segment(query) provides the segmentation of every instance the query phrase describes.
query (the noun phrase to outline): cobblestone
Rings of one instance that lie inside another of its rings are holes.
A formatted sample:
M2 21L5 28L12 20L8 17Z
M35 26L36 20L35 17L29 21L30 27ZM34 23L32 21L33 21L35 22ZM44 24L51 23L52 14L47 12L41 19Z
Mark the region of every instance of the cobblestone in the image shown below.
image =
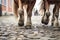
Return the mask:
M51 28L46 26L45 27L41 26L43 27L37 26L35 29L34 27L31 29L26 29L23 27L19 27L17 24L17 22L15 18L13 17L15 16L9 16L7 17L0 17L0 40L60 40L60 31L54 31L53 29L49 29Z

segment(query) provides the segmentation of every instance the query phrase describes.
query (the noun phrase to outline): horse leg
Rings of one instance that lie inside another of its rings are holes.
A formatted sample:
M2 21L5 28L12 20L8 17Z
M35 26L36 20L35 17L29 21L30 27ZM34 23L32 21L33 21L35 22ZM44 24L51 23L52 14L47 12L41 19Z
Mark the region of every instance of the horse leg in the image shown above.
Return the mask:
M18 12L17 14L18 9L17 5L14 1L13 6L13 11L16 17L18 17Z
M58 19L59 15L59 4L56 4L53 10L53 16L52 25L55 27L59 27Z
M42 17L42 23L46 24L46 26L49 22L49 18L50 14L49 9L50 5L46 0L44 6L45 7L43 19Z
M31 10L28 4L27 11L27 20L25 28L31 28L31 20L32 12L32 8Z
M19 9L18 10L20 18L18 24L19 26L23 26L24 24L24 15L23 4L22 5L21 0L17 1L19 2Z
M27 12L27 20L25 28L31 28L32 23L31 22L32 10L34 6L35 2L33 3L31 4L33 5L29 4L28 3Z

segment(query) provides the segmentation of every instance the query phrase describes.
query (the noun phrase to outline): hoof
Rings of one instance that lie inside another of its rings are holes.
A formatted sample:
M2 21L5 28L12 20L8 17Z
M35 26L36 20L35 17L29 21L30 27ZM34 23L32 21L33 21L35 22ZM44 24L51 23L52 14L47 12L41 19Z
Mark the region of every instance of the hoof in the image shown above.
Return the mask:
M21 22L21 24L19 21L18 26L24 26L24 23Z
M25 28L27 29L31 29L32 28L31 25L26 25Z
M46 25L49 23L49 19L43 20L45 19L42 19L42 23Z
M49 22L42 21L43 24L47 25L48 23Z
M43 24L47 25L49 22L49 20L50 12L46 12L45 14L47 15L43 16L42 21Z

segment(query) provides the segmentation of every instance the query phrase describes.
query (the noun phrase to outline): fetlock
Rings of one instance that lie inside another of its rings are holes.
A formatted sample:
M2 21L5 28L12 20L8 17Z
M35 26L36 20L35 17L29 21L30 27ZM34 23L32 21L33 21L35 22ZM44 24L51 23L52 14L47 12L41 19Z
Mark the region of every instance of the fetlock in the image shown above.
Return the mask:
M47 12L45 13L48 18L50 16L50 12Z
M22 15L24 13L23 8L22 10L18 10L19 15Z
M26 23L25 28L30 29L31 29L31 24L32 26L31 19L28 18Z
M55 17L58 18L59 14L57 13L55 13Z

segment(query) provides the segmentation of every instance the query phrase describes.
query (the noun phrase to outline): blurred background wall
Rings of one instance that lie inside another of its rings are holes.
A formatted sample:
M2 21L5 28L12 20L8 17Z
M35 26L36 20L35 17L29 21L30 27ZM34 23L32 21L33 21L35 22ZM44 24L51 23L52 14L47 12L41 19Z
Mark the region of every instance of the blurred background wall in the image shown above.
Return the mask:
M0 14L4 15L8 15L13 14L12 6L13 0L0 0L1 7L0 8L2 10L2 14L1 12Z

